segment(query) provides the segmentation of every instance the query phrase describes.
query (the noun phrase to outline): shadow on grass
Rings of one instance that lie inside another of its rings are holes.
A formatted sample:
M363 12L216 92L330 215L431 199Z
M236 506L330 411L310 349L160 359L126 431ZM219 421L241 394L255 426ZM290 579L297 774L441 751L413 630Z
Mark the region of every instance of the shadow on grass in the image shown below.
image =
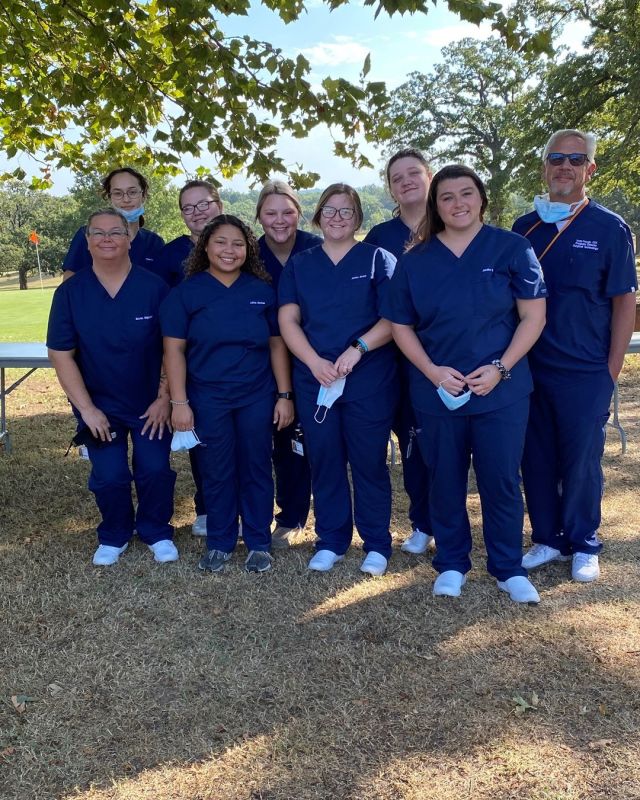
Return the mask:
M567 564L553 564L533 576L544 600L539 608L518 607L499 591L485 572L475 497L471 499L475 538L474 569L460 601L432 597L430 559L395 552L388 575L372 581L359 574L359 547L329 575L310 574L306 567L312 537L277 557L274 571L264 576L245 575L241 547L223 576L200 575L195 568L202 544L184 527L191 513L186 459L177 460L180 563L157 566L144 544L135 541L115 569L92 568L94 505L85 486L88 464L63 456L72 420L61 413L14 421L20 444L12 456L0 462L2 557L0 648L7 654L0 711L0 751L5 799L39 798L193 800L422 799L458 797L569 800L590 797L631 800L638 771L629 758L639 743L640 571L637 560L639 510L623 501L627 486L609 484L606 515L609 538L602 582L585 586L569 582ZM7 698L16 693L33 698L18 715ZM516 716L516 694L530 702L538 695L537 707ZM399 492L401 471L393 470L394 486Z

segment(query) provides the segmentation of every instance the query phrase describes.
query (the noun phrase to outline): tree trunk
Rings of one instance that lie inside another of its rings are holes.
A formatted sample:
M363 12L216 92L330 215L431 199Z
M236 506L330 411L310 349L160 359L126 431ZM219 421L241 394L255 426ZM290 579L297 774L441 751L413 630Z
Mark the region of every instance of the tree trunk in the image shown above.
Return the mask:
M19 271L19 290L28 290L27 277L27 269L22 267Z

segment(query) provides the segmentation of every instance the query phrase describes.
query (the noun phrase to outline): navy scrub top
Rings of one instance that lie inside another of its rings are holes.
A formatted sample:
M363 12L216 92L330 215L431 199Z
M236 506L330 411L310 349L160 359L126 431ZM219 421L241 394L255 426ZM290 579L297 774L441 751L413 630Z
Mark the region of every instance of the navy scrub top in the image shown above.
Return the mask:
M272 277L272 286L277 293L280 277L284 268L280 262L270 249L266 241L266 237L263 234L258 240L260 256L266 269ZM294 245L289 257L289 260L298 253L316 246L321 245L323 241L322 237L297 229Z
M170 287L174 287L183 281L185 277L184 269L185 263L195 246L191 239L188 235L182 235L163 246L155 258L155 271L167 282Z
M357 339L374 326L382 316L381 303L395 265L395 256L370 244L356 243L336 266L320 246L301 252L290 259L280 278L278 301L280 306L296 303L300 308L301 326L310 344L321 357L333 362ZM347 378L343 394L344 400L357 400L373 394L395 378L395 354L391 343L363 355L362 359ZM306 365L294 356L294 384L296 392L316 396L320 385Z
M173 289L163 304L160 313L163 336L186 340L187 394L192 402L212 403L221 408L238 408L254 402L257 395L275 391L275 382L271 367L269 337L279 336L275 291L266 282L243 271L230 287L226 287L207 270L190 277Z
M156 272L155 260L164 243L162 238L158 234L143 227L139 229L135 237L132 241L129 253L131 262L152 272ZM86 237L86 226L83 226L75 233L63 262L62 269L77 272L92 266L92 258L88 248Z
M637 284L636 271L630 230L622 218L591 200L588 205L560 235L541 260L542 267L549 294L545 327L540 338L529 354L530 363L535 375L548 373L560 376L568 372L591 373L608 368L612 309L611 297L636 291ZM541 254L558 232L558 225L541 222L537 213L533 212L516 220L512 230L527 236L537 254Z
M55 291L49 318L47 344L51 349L63 351L75 350L75 359L89 394L95 406L111 417L133 424L139 423L138 418L157 397L163 355L159 319L159 308L169 289L161 279L144 269L134 265L115 297L111 298L96 276L92 268L82 270L70 280L65 281Z
M377 246L382 247L390 252L398 258L405 252L405 248L412 236L412 231L403 221L399 216L392 219L374 226L365 237L364 241Z
M413 326L425 351L435 364L450 366L465 374L502 357L512 338L519 321L515 300L545 298L546 290L540 266L530 245L523 237L485 224L459 258L436 237L413 248L400 259L383 306L383 316L396 323ZM462 416L496 410L517 401L533 390L526 356L513 367L511 380L501 382L485 397L472 394L467 404L454 411L448 410L437 394L437 387L411 363L410 368L410 388L414 407L429 414Z

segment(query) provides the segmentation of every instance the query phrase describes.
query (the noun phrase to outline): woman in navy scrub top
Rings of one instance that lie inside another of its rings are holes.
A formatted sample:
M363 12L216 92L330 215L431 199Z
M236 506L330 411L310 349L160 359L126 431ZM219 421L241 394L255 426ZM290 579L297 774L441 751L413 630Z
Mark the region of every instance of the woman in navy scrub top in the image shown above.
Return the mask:
M168 427L170 408L166 382L161 374L162 344L159 322L159 307L169 290L160 278L130 263L128 224L118 210L106 209L90 216L85 232L93 264L56 289L50 314L47 341L49 357L78 419L78 433L84 434L92 467L88 488L94 493L102 518L97 528L99 544L92 563L103 566L115 563L127 547L135 529L160 563L179 559L171 537L175 475L169 464L170 437ZM132 501L127 438L131 437L133 448L133 473L138 501L135 515Z
M431 179L431 171L425 157L419 150L411 148L399 151L390 158L386 168L387 188L397 204L391 220L374 226L365 237L365 241L384 248L400 258L405 251L424 216L427 196ZM404 488L409 499L409 516L412 532L400 547L403 551L414 554L424 553L433 542L428 504L429 488L428 471L421 455L416 432L417 425L410 398L409 385L409 364L400 353L399 370L400 398L392 429L397 436L402 456Z
M470 566L471 536L466 506L468 471L472 456L481 501L488 570L515 602L538 603L539 597L522 566L523 501L518 480L532 386L526 355L544 328L546 292L540 266L527 240L514 234L482 223L488 197L478 176L467 167L452 165L436 173L429 191L426 216L416 235L418 243L399 261L384 307L385 316L392 321L394 338L413 366L410 374L412 398L420 431L421 448L430 474L430 513L437 549L433 564L439 574L433 589L435 595L459 596Z
M250 552L244 566L248 572L264 572L271 568L271 524L273 517L273 483L271 467L272 425L284 428L294 419L288 354L277 327L276 297L258 255L257 243L249 228L235 216L220 214L204 230L188 262L186 280L172 291L161 309L167 375L170 388L174 431L195 430L202 443L197 449L207 515L207 552L198 564L201 571L222 572L238 541L238 513L242 522L243 538Z
M366 553L360 570L373 575L384 574L391 551L390 521L391 489L386 460L388 438L396 404L396 360L388 321L380 319L380 303L395 265L395 257L384 250L356 241L354 234L362 222L362 208L356 191L344 184L333 184L323 192L312 220L324 234L324 244L293 256L282 274L279 289L279 319L283 337L294 356L294 382L297 406L304 432L305 444L310 462L317 536L316 553L308 564L311 570L328 571L344 557L352 538L354 519ZM350 464L354 494L353 510L346 464ZM343 384L343 393L335 399L336 389Z
M272 535L272 547L288 547L292 537L305 527L310 507L311 487L310 469L300 434L299 421L296 417L291 425L274 433L273 452L273 464L275 476L276 502L280 509L275 518L276 526ZM258 241L261 259L272 278L272 286L277 293L280 276L284 266L292 255L323 243L319 236L297 229L303 212L295 191L285 182L271 180L264 185L258 198L256 210L256 220L260 222L264 232Z
M104 199L111 203L112 207L122 213L129 225L130 257L133 264L154 271L155 259L164 243L161 237L155 233L144 228L144 205L148 192L148 183L142 174L129 167L112 170L102 181L102 194ZM85 268L91 267L92 259L88 248L85 228L81 227L75 234L63 263L63 278L65 279Z

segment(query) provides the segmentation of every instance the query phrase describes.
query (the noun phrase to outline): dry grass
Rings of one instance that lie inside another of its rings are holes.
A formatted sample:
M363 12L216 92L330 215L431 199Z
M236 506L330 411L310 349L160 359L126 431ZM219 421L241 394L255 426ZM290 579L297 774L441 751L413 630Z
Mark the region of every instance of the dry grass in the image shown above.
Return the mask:
M307 573L312 540L311 526L296 546L278 557L272 574L246 576L239 552L225 576L204 576L194 569L202 545L190 535L191 503L185 457L175 459L180 472L176 507L177 541L183 557L179 564L155 565L146 547L136 542L115 568L98 570L90 565L97 513L86 485L87 463L62 456L73 426L51 372L40 371L9 399L15 453L0 457L2 703L0 709L0 794L3 800L339 800L489 800L637 800L640 796L640 592L639 539L640 371L631 364L622 382L623 419L631 443L623 458L615 433L607 446L603 578L594 586L570 583L566 565L553 565L535 576L543 601L539 608L517 607L498 591L485 572L476 495L470 501L477 541L471 578L460 601L432 598L430 559L396 553L386 577L366 580L358 570L358 547L328 576ZM398 490L395 526L398 542L407 534L404 498ZM539 706L516 715L516 693L529 702L536 693ZM29 695L23 714L12 708L11 695ZM400 467L393 477L399 489Z

